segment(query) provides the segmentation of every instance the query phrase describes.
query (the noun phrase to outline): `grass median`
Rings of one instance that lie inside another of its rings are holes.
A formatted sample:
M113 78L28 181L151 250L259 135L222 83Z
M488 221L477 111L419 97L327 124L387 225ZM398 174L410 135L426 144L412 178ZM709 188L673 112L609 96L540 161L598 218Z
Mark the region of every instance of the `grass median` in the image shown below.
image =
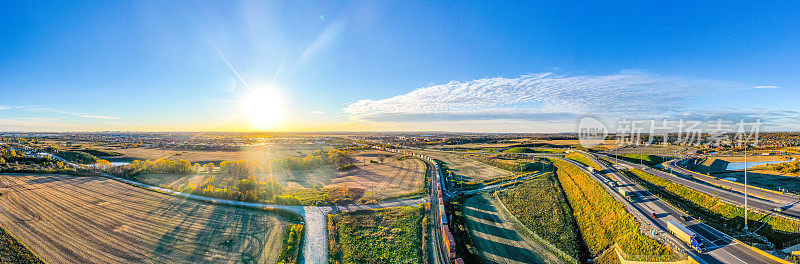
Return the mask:
M640 230L640 223L628 212L623 204L617 201L596 182L574 165L561 160L553 159L553 163L557 167L556 174L571 208L583 239L591 256L595 257L596 263L617 263L618 260L613 250L613 244L617 243L624 252L630 255L639 255L650 256L655 260L662 259L667 261L676 257L670 249L643 234Z

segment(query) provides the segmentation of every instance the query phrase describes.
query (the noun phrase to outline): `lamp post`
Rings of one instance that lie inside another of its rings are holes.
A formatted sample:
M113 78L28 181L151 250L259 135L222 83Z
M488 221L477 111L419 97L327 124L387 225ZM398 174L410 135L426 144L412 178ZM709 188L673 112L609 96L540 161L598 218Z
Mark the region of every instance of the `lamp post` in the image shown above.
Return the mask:
M744 167L745 165L744 176L744 200L745 216L744 214L745 222L745 231L748 231L748 223L747 202L747 142L745 142L744 157L745 155L745 161Z

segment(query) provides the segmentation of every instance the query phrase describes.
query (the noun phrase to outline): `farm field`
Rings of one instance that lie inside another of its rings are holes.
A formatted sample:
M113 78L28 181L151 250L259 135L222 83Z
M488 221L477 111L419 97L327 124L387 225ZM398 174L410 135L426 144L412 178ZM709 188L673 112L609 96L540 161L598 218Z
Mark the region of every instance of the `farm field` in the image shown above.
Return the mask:
M418 153L429 156L435 159L441 160L458 178L473 182L489 181L496 178L513 176L510 172L505 171L492 166L467 157L462 154L430 151L418 151Z
M35 264L44 263L35 255L23 244L10 234L0 225L0 263Z
M464 202L463 213L472 241L476 248L477 253L484 263L558 263L562 260L552 253L546 250L543 246L527 240L525 236L499 208L498 202L491 194L475 195Z
M406 195L420 191L424 188L424 182L426 166L422 161L414 158L401 158L405 156L388 152L375 150L361 150L352 155L354 167L344 171L339 171L332 165L310 170L289 170L272 168L272 172L264 175L257 175L258 179L263 181L273 178L286 187L286 192L290 194L294 193L302 197L316 194L309 194L308 190L319 188L330 188L341 187L361 189L366 193L389 197L394 197ZM134 180L179 191L192 183L199 186L207 176L202 174L179 175L175 174L148 174L136 176Z
M160 159L177 160L181 159L189 161L193 163L199 163L203 164L212 162L218 165L221 161L228 160L266 161L275 159L312 154L316 148L275 148L269 149L265 147L252 147L239 151L208 151L186 150L169 150L154 148L134 148L114 149L113 151L124 155L114 158L153 159Z
M330 245L330 263L423 263L422 248L422 229L425 210L423 206L409 206L405 207L397 207L374 210L360 210L328 215L328 234Z
M360 188L369 193L377 193L387 196L397 196L419 191L423 188L426 168L424 162L414 158L401 158L404 156L388 152L375 150L363 150L352 155L354 168L343 171L337 171L333 167L307 171L290 171L273 169L273 174L266 177L273 177L286 186L292 188L312 188L316 185L322 187L337 187ZM374 161L378 163L369 162Z
M8 231L16 236L44 261L50 263L124 263L143 262L166 263L275 263L282 247L282 238L288 223L274 214L238 208L210 205L161 194L127 185L107 178L36 174L0 174L0 222Z
M548 173L532 178L513 188L498 191L497 195L509 211L528 228L566 254L576 259L583 259L586 255L585 248L582 244L575 220L568 203L553 173Z

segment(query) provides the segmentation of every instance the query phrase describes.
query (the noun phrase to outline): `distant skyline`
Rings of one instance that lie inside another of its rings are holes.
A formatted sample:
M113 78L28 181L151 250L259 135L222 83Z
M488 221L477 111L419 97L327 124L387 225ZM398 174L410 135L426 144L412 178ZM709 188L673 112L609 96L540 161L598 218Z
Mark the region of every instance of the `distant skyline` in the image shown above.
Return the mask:
M561 1L508 2L326 1L303 2L289 1L98 1L64 2L28 1L0 3L0 131L439 131L462 132L573 132L579 118L589 115L611 122L616 118L761 120L773 131L800 131L800 22L798 2L755 2L735 1L700 3L693 1L654 3L635 1L565 3Z

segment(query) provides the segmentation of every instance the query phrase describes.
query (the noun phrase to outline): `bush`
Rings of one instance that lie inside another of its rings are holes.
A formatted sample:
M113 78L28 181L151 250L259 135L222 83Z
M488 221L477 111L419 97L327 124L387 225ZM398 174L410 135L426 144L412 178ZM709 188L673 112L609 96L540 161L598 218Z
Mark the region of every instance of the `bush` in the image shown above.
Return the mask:
M348 164L335 168L339 171L345 171L350 169L355 168L355 165L351 164Z
M338 214L328 215L328 230L330 253L330 263L422 263L424 259L422 255L422 219L426 212L423 206L407 206L373 210L360 210Z

